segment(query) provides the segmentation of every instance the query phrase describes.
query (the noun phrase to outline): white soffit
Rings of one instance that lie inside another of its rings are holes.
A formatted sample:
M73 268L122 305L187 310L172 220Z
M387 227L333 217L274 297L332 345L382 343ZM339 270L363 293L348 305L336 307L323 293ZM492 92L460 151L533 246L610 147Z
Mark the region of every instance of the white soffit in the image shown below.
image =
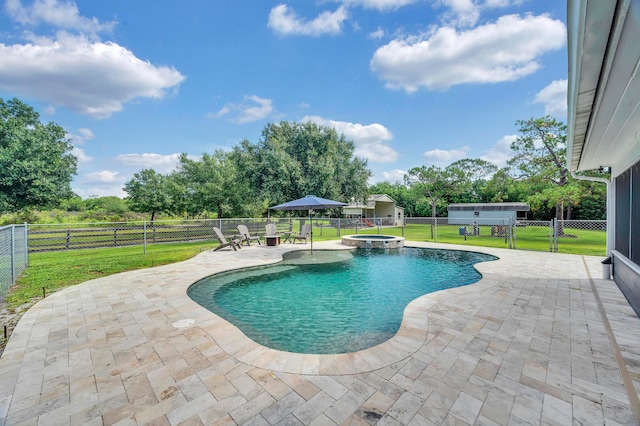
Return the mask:
M614 166L619 170L640 155L640 40L640 0L627 0L618 2L618 9L614 23L615 2L591 0L593 1L569 2L569 11L573 19L577 16L573 14L572 3L583 13L582 19L577 22L570 20L570 53L569 132L569 166L571 170L587 170L605 166Z
M609 1L568 0L569 81L568 100L568 144L567 148L568 164L570 170L577 170L581 158L602 67L615 9L615 2Z

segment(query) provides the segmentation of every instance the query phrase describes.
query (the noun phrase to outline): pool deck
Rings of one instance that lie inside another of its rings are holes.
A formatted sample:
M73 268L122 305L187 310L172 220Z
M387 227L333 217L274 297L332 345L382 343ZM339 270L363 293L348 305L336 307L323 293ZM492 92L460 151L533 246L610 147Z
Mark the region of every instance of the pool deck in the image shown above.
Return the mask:
M501 259L476 265L483 277L479 283L421 296L407 307L400 331L389 341L370 349L343 355L302 355L272 350L254 343L232 325L192 301L185 292L190 284L210 274L252 265L265 265L279 261L283 252L309 246L285 244L276 247L254 246L237 251L207 251L188 261L95 279L50 295L25 313L13 333L0 360L0 425L96 425L331 424L504 425L635 424L640 416L640 321L612 281L601 280L601 257L596 257L474 247L474 251L496 255ZM466 247L406 241L406 246L470 250ZM334 241L313 244L315 249L348 249Z

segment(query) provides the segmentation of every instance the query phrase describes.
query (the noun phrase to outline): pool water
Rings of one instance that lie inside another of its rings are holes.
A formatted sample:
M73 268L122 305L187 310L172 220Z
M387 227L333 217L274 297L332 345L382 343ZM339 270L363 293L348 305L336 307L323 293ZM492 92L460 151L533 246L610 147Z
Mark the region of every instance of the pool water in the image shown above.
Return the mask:
M398 331L406 304L427 293L477 282L482 276L472 267L475 263L497 259L490 255L460 251L405 248L398 250L355 250L350 259L332 263L314 264L303 264L283 262L270 267L256 268L211 276L191 286L187 293L193 300L237 326L251 339L270 348L299 353L332 354L352 352L371 347L388 340Z

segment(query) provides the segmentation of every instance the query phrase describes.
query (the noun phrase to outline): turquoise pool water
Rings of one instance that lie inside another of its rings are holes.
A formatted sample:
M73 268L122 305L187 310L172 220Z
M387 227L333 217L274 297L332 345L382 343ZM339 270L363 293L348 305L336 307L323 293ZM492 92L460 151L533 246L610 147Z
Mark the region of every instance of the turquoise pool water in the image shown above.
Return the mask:
M355 250L348 260L319 264L298 264L295 253L291 254L293 258L273 266L250 269L208 277L190 287L188 294L193 300L237 326L250 338L267 347L291 352L329 354L352 352L374 346L387 340L398 331L405 306L418 297L427 293L477 282L482 277L473 267L475 263L497 259L489 255L460 251L405 248L398 250Z

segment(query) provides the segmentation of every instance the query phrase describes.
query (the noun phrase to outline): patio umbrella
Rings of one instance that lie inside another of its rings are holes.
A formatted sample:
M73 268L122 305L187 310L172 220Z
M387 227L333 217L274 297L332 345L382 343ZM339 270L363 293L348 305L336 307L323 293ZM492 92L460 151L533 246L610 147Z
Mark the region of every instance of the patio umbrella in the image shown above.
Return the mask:
M348 204L315 196L313 195L307 195L305 197L274 206L269 208L275 210L308 210L309 222L311 224L311 211L313 210L343 207ZM311 225L311 253L313 253L313 229Z

